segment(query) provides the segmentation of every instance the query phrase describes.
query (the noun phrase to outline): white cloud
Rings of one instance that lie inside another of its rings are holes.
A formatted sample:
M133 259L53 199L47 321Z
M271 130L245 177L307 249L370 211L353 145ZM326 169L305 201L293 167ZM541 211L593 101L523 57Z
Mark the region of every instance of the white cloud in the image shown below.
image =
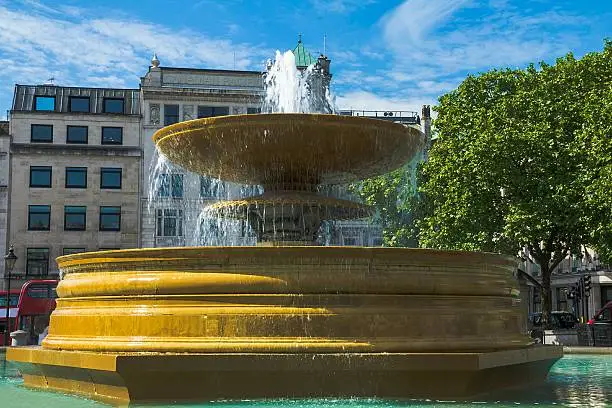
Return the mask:
M382 110L380 111L393 110L414 111L420 113L423 104L433 104L433 100L426 99L418 97L405 96L401 95L393 96L385 96L380 94L359 90L361 91L349 91L336 97L336 105L341 109L368 110Z
M377 59L383 66L374 71L365 63L358 68L341 70L334 78L339 87L338 106L359 109L418 109L423 104L434 104L439 96L457 87L466 75L500 67L521 67L529 63L561 56L579 43L581 28L587 25L585 18L566 13L554 7L542 12L517 8L505 0L406 0L381 18L379 24L383 40L361 48L361 57L367 57L366 53L385 57Z
M175 31L163 25L118 18L89 18L87 10L73 7L66 9L48 7L34 0L25 0L23 4L27 9L14 9L0 3L0 53L3 68L0 72L0 81L11 85L15 83L42 83L51 76L56 77L56 83L63 85L73 84L103 86L137 86L138 77L146 72L153 51L157 52L163 66L179 66L246 69L259 67L269 52L247 44L237 44L227 40L208 37L202 34L186 30Z
M361 8L376 2L376 0L310 0L310 2L317 11L324 12L348 13L353 11L358 8Z
M528 13L524 10L513 7L503 0L492 0L488 2L479 2L468 0L407 0L383 17L380 22L387 47L394 57L396 76L400 72L410 73L404 67L409 66L411 71L434 70L438 76L454 75L459 72L473 72L503 66L515 67L556 56L570 50L579 40L577 35L568 37L566 29L571 26L578 27L584 24L586 19L552 9L541 13ZM471 13L464 13L468 8Z
M391 47L403 48L407 45L412 45L419 44L431 30L446 20L457 10L468 5L471 0L408 0L383 17L384 25L383 32L386 39Z

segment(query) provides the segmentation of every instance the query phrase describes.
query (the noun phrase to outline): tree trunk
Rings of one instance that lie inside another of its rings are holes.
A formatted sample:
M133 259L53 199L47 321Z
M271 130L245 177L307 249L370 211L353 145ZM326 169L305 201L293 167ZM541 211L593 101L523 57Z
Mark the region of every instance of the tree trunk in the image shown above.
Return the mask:
M552 301L551 278L551 270L549 267L548 262L540 264L542 276L542 286L541 290L542 308L542 320L544 328L549 328L549 317L552 310Z

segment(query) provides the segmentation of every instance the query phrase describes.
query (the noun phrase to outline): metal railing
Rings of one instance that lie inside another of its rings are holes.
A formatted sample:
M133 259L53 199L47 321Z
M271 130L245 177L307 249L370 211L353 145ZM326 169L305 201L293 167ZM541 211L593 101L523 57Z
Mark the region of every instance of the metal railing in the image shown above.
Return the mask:
M411 111L401 111L397 110L393 111L363 110L341 110L340 115L372 118L391 121L406 124L421 124L421 119L417 112Z

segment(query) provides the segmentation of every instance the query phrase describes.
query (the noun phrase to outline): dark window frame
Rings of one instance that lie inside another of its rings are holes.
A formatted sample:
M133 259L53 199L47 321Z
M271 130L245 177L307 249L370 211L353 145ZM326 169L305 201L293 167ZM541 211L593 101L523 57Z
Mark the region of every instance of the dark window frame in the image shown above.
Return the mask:
M164 104L164 126L166 126L180 122L180 105L178 104ZM167 112L168 111L168 107L176 107L176 114L169 115ZM169 121L167 119L169 118L174 118L177 120L173 121Z
M107 189L118 190L122 189L122 168L101 167L100 172L100 189ZM118 173L119 175L119 185L117 186L105 186L104 183L104 174L106 173Z
M34 247L32 248L26 248L26 260L25 277L45 277L49 275L49 262L50 258L49 254L51 249L47 247ZM42 268L42 273L38 274L30 273L30 267L34 265L31 264L39 264ZM31 254L40 253L44 253L44 250L46 250L46 263L44 257L39 259L30 256Z
M64 231L86 231L87 213L87 206L64 206ZM83 219L83 224L82 222L83 227L68 227L67 219L69 214L75 214L82 215ZM82 211L76 212L71 212L67 211L68 208L77 209L82 209Z
M155 236L162 238L179 238L184 236L184 214L182 209L170 208L164 208L162 209L157 209L156 214L156 229ZM165 234L173 229L174 229L174 234Z
M564 287L557 287L556 289L555 287L557 304L556 310L561 311L569 311L568 307L569 307L568 297L567 296L569 289L570 288Z
M29 187L32 188L51 188L53 183L52 178L52 166L30 166L30 174ZM43 185L33 184L33 180L32 176L34 171L44 171L42 170L47 171L48 169L49 175L49 181L48 185Z
M87 250L87 248L83 247L65 247L63 248L62 249L62 256L70 255L79 253L86 252Z
M28 205L28 231L50 231L51 205L39 204L37 205ZM46 227L32 227L32 213L33 207L47 207L48 211L38 211L33 213L38 214L46 214L47 218Z
M197 111L196 113L198 118L203 118L221 116L225 116L230 114L230 107L228 106L214 106L202 105L198 105L197 107ZM201 115L201 112L205 109L210 109L212 114L208 115Z
M117 127L103 126L101 130L101 144L104 145L122 145L123 143L123 127ZM105 130L107 130L108 129L119 129L120 131L120 141L118 142L111 140L109 140L105 141Z
M116 114L124 114L125 112L125 98L117 97L107 97L103 98L103 113ZM107 107L107 102L110 101L121 101L122 105L122 109L121 112L114 111L110 111Z
M87 167L66 167L65 170L65 188L76 189L87 189L88 183L88 174ZM84 170L85 175L84 180L85 181L84 185L69 185L68 174L70 172L74 172L78 171L82 172Z
M69 112L84 113L90 113L91 111L91 98L87 96L69 96L69 102L68 104ZM87 100L87 110L74 110L73 107L73 100Z
M201 176L199 177L200 181L200 192L199 197L202 198L214 198L214 195L212 193L212 182L209 177L205 176Z
M54 139L53 130L53 125L45 124L31 124L31 135L30 142L33 143L53 143L53 137ZM50 134L51 136L49 140L46 139L42 140L43 139L36 140L34 137L34 129L38 127L39 128L48 128L52 129Z
M157 192L157 197L163 198L182 199L184 196L184 175L181 173L164 173L159 176L163 178L161 178L159 188Z
M88 144L88 133L89 127L85 125L81 126L82 125L67 125L66 134L66 143L69 144ZM70 133L70 129L77 129L75 128L85 129L85 141L71 141L69 138Z
M35 95L34 97L33 106L33 110L36 111L48 112L52 112L56 111L57 101L55 96L49 95ZM38 106L38 99L40 98L53 99L53 109L39 109Z
M99 231L121 231L121 206L100 206L99 221ZM118 216L118 228L110 228L104 227L103 222L103 216L106 216L104 215L111 216ZM103 211L105 209L119 209L118 213L114 213L104 214Z

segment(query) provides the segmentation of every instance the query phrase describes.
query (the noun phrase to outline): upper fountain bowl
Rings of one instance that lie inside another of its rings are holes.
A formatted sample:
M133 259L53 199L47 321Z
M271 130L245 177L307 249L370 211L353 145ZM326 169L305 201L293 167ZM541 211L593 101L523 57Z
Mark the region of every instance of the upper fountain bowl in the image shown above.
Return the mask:
M359 117L319 114L262 114L258 115L236 115L206 118L178 123L161 129L154 134L153 139L160 151L171 161L187 170L227 181L249 184L258 184L273 188L293 190L320 184L338 184L350 182L386 173L400 167L415 156L423 147L425 139L424 134L416 128L387 121Z

